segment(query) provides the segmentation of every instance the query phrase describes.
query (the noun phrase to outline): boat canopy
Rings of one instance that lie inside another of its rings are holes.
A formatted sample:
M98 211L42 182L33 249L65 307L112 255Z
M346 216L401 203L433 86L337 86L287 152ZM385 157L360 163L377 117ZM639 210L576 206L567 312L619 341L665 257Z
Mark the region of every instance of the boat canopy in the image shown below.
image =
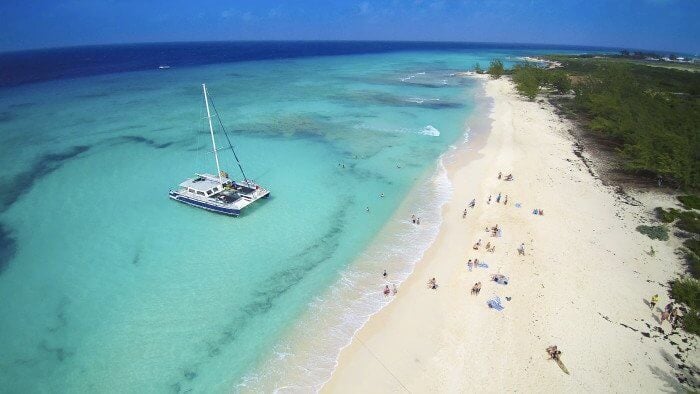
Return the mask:
M198 194L209 196L216 194L224 190L224 186L231 184L231 180L227 178L223 178L224 185L219 182L219 178L209 174L198 175L196 178L188 179L180 184L179 186L190 190Z

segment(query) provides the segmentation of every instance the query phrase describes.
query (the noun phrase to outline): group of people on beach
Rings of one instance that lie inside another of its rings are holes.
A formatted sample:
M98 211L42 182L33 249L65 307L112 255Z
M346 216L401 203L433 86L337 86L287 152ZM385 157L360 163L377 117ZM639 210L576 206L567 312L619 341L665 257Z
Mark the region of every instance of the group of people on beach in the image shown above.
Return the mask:
M499 192L495 200L496 203L500 203L502 194ZM503 200L504 205L507 205L508 201L508 195L505 195L505 196ZM492 195L489 195L488 199L487 200L487 204L491 204L490 203L492 199Z
M397 284L392 284L392 288L390 289L388 284L384 287L383 293L385 297L391 294L395 296L398 292L396 285ZM382 274L383 279L386 280L388 277L388 273L387 273L386 269L385 269Z
M478 295L480 291L482 286L481 282L476 282L472 288L471 290L471 294L474 295Z
M502 172L499 171L498 175L498 179L501 180L502 178L506 181L512 181L514 179L512 174L509 174L504 177L506 178L503 178Z
M672 302L669 302L664 308L661 312L659 321L661 325L664 321L668 321L671 325L674 330L680 322L679 308ZM650 309L654 309L659 300L659 294L654 294L651 298L649 303Z
M415 215L412 215L411 218L412 223L418 225L420 225L420 217L416 217Z

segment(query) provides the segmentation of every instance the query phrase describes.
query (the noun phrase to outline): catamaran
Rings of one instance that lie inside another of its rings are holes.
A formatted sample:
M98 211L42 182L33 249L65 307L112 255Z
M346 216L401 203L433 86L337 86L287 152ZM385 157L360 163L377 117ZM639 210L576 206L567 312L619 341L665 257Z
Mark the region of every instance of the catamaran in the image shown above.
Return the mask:
M196 207L210 211L231 216L239 216L244 208L260 199L269 197L270 191L264 188L248 178L245 173L221 120L215 106L212 105L215 113L213 117L210 111L210 100L205 83L202 85L204 100L216 167L217 175L205 173L195 173L196 177L188 179L179 184L178 190L170 190L169 197L174 200ZM228 147L223 148L232 152L244 181L231 180L226 172L221 170L216 142L212 119L215 115L228 143Z

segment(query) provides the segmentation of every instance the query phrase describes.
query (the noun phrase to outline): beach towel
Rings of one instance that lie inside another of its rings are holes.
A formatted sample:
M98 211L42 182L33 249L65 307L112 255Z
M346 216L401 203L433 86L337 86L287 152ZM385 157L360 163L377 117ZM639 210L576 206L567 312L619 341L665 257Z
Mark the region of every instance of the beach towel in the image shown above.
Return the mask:
M498 296L494 296L494 297L488 300L487 304L490 308L499 311L501 311L505 308L501 305L501 301Z
M517 208L521 208L521 202L520 204L519 202L515 204L516 209Z
M478 263L478 267L481 268L486 268L484 269L488 268L488 264L486 263Z
M495 282L502 285L507 285L509 280L508 278L504 276L499 276L501 277L496 277Z

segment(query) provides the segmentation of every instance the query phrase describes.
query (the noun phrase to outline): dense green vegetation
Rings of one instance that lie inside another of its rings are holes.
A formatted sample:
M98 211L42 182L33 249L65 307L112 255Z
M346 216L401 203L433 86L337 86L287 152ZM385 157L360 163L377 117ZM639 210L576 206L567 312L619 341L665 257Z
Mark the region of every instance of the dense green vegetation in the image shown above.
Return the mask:
M497 59L495 59L491 61L488 69L487 72L492 78L497 79L501 77L505 72L505 69L503 64L501 60Z
M674 300L683 304L687 307L687 310L683 317L683 326L686 331L700 336L700 281L693 279L679 279L671 283L671 295Z
M564 106L571 112L577 114L582 123L590 130L608 138L618 149L627 170L651 176L659 176L668 184L673 184L692 191L700 189L700 73L691 72L634 64L622 59L602 59L552 55L549 59L561 62L564 67L557 69L542 69L526 65L518 66L513 69L513 79L522 94L532 99L543 87L563 94L573 89L575 96L570 99L563 99Z
M700 209L700 198L699 196L691 195L684 195L676 197L678 198L678 199L681 203L686 209Z

